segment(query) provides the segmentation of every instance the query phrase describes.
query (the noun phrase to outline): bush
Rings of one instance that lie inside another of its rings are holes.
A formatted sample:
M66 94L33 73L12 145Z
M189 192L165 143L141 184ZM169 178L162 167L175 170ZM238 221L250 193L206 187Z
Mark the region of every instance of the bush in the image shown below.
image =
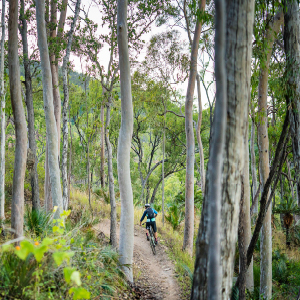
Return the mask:
M42 299L94 299L100 296L110 298L120 290L126 288L126 283L125 278L118 263L119 258L117 253L109 247L104 247L97 243L94 232L90 227L83 231L82 223L75 226L65 220L70 213L70 211L62 213L60 220L55 220L49 230L40 235L35 241L28 239L21 241L20 246L13 247L10 241L0 247L0 298L17 299ZM33 232L40 228L38 215L29 214L28 220L34 220L32 228ZM70 228L68 232L66 228Z

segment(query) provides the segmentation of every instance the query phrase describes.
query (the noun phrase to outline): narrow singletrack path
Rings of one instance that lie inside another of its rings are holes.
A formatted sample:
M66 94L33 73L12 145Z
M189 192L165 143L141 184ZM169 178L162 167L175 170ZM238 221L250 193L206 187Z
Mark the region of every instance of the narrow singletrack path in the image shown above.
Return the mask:
M140 299L173 300L178 300L182 299L180 296L180 288L175 277L174 266L165 251L166 247L159 243L156 247L156 255L153 255L149 242L147 241L144 227L141 227L135 224L134 231L134 244L133 265L135 277L134 280L136 285L144 288L148 295ZM104 233L105 237L109 237L110 231L110 220L106 219L94 227L98 233ZM119 223L117 230L119 240Z

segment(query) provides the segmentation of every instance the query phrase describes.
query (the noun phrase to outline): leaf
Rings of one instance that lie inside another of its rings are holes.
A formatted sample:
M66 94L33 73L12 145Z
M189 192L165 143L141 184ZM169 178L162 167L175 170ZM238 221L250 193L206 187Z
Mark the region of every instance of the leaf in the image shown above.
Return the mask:
M47 237L43 239L42 244L42 245L47 246L52 245L54 242L54 240Z
M11 250L13 248L11 244L4 244L6 245L2 245L2 250L5 252Z
M53 254L53 258L58 266L60 266L64 260L65 261L68 263L69 263L70 259L74 254L74 252L56 252L54 253Z
M85 289L81 287L74 287L69 290L69 294L75 293L73 294L73 298L74 300L81 299L90 299L90 292L89 292Z
M43 245L40 246L35 249L34 248L34 253L33 253L37 262L40 262L41 261L43 257L45 252L47 252L48 248L47 246Z
M68 283L70 283L71 279L71 277L72 273L76 270L74 269L76 268L66 267L63 269L65 281Z
M71 276L71 280L77 284L79 287L81 284L80 273L78 271L74 271Z
M34 246L28 241L25 240L20 243L20 250L15 250L16 255L17 255L20 259L25 260L30 253L34 252Z

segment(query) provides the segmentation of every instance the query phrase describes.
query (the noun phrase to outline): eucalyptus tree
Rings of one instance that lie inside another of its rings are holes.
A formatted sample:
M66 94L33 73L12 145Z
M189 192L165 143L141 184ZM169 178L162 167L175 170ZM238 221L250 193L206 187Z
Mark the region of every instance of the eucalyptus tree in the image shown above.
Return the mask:
M300 128L299 124L300 118L299 114L300 100L299 66L300 64L299 46L300 36L300 23L299 6L297 1L284 1L284 9L285 13L284 18L284 44L286 56L286 72L287 76L286 80L287 84L287 93L286 97L288 105L291 105L290 121L292 136L292 141L293 156L295 167L298 205L300 205L300 161L299 163L300 155L300 147L299 143L300 139Z
M72 45L73 35L78 17L80 9L81 0L77 0L75 9L75 13L73 19L70 30L68 33L68 40L67 44L66 53L63 59L62 74L63 72L63 87L64 93L63 110L62 114L63 120L63 140L62 161L62 171L63 193L63 201L64 209L67 210L69 201L68 182L67 162L68 152L68 121L69 91L68 86L67 69Z
M61 50L62 46L64 29L67 11L68 0L62 0L60 7L60 16L59 21L57 20L58 2L57 0L51 0L50 7L50 20L46 20L47 24L49 25L47 29L49 34L48 38L49 42L49 52L52 81L53 102L55 118L57 130L57 140L58 152L60 155L60 145L61 123L61 101L59 87L58 64L60 57ZM45 186L44 184L45 202L46 210L51 211L53 207L53 203L51 188L48 160L48 146L46 152L45 175ZM49 12L49 7L46 7L45 15L47 19L47 12Z
M133 233L134 227L134 216L133 199L130 172L130 153L133 128L133 113L131 89L131 81L129 57L128 44L127 12L128 6L128 0L118 0L117 13L117 32L119 56L120 82L121 86L121 126L119 135L118 150L118 155L117 159L118 163L118 175L121 203L120 237L119 251L120 257L120 262L129 281L133 281L132 267L133 251L133 241L134 237Z
M14 231L15 236L18 238L23 235L24 201L24 182L26 166L27 150L27 128L21 93L20 69L19 65L18 48L18 0L9 1L8 42L8 58L9 70L10 88L11 102L13 111L14 119L16 140L15 151L14 173L13 178L13 188L11 214L11 226Z
M185 224L184 233L183 250L187 250L191 256L193 252L194 228L194 172L195 146L195 142L193 124L193 98L197 73L197 62L199 42L201 33L202 25L202 20L197 20L195 27L193 41L191 48L190 69L187 91L186 95L185 110L185 118L186 140L186 178L185 185L186 183L185 204ZM202 0L199 4L199 14L205 10L205 5L206 1Z
M226 61L227 83L227 122L223 168L221 207L221 256L222 276L221 299L229 299L231 292L235 247L236 246L239 211L242 184L241 179L244 167L244 144L245 132L244 128L248 126L249 101L250 89L253 21L254 15L254 1L226 1ZM209 246L210 242L208 230L208 225L211 217L209 207L208 196L212 191L208 190L210 177L210 172L207 172L206 185L206 189L196 247L196 258L191 299L208 299L207 289L209 272L208 267L210 263L209 258Z
M162 166L164 162L173 164L174 159L161 159L161 148L163 141L163 133L162 126L166 129L171 126L173 131L175 128L176 121L172 124L166 120L165 114L160 112L164 110L164 104L168 110L170 109L172 104L170 101L170 91L165 86L164 82L156 81L145 74L138 71L136 71L133 76L132 85L132 93L134 108L134 124L132 144L132 149L138 158L138 167L142 188L140 195L139 204L144 198L144 194L145 186L149 190L150 186L151 176ZM148 202L149 194L148 192L145 201ZM176 119L172 114L172 120Z
M36 144L35 123L33 102L32 85L32 79L31 64L29 55L28 44L28 37L27 20L28 16L31 12L25 10L25 1L21 0L20 13L20 17L21 23L19 27L20 32L22 37L23 53L23 60L25 75L25 83L26 95L25 100L27 108L28 126L28 133L29 147L33 155L34 159L34 165L30 172L31 179L32 197L32 208L36 210L40 209L39 187L38 182L38 177L37 166L38 162L36 154L37 145Z
M4 209L5 203L5 98L4 73L4 55L5 51L4 47L5 39L5 5L6 1L2 0L1 24L1 33L0 66L0 99L1 103L0 108L1 123L0 152L0 220L5 220L5 213Z
M268 130L267 107L268 83L268 72L273 45L276 37L280 29L280 27L283 23L283 13L280 9L273 18L265 21L266 26L264 34L264 41L261 58L260 59L260 71L258 91L258 140L260 163L260 170L262 185L266 183L270 172L269 165L269 145ZM271 216L272 210L270 206L264 219L261 235L260 254L261 254L260 269L260 292L265 299L271 299L272 291L272 239Z
M113 100L113 90L118 80L118 75L119 67L117 45L117 1L109 0L111 1L102 2L97 5L102 15L102 25L109 27L109 32L105 33L97 34L98 25L93 22L88 16L88 12L85 12L85 27L81 29L80 34L77 38L76 48L79 54L87 55L93 64L95 75L99 77L102 86L103 98L106 99L105 106L111 113L111 109L114 105ZM154 1L150 0L144 2L142 6L138 1L128 1L128 17L130 21L128 23L128 40L131 50L130 56L132 58L137 56L143 46L142 36L149 31L151 27L158 19L162 20L171 2L160 0ZM112 215L116 216L114 195L113 191L114 187L112 168L113 164L112 155L108 161L108 170L112 173L108 174L110 195L112 206ZM104 66L100 60L101 49L103 44L108 45L110 50L106 71ZM101 120L102 126L101 135L101 141L105 140L103 134L108 133L108 130L103 130L108 123L104 124L104 107L101 108ZM103 174L104 167L104 144L102 141L101 162L101 168ZM105 138L107 150L111 147L109 136ZM116 222L112 222L112 227L111 232L116 232ZM112 220L117 219L114 216ZM102 174L102 182L104 175ZM114 240L114 244L118 243Z
M47 39L46 29L44 17L45 13L45 1L36 1L36 15L38 38L38 44L40 56L42 75L43 91L44 109L45 113L47 137L47 150L48 154L46 159L48 160L50 182L51 186L51 194L54 206L58 206L55 214L55 218L58 218L63 209L61 185L60 184L60 176L58 148L58 135L55 118L53 101L52 78Z

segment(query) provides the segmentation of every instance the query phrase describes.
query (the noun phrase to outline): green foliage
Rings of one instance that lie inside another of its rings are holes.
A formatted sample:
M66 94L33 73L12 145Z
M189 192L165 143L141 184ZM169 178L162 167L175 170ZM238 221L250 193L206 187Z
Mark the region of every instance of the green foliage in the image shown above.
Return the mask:
M298 293L300 284L300 262L288 258L286 254L281 253L277 249L273 254L272 273L273 271L273 280L276 281L275 290L278 294L280 294L290 297L291 299L296 297Z
M25 215L24 222L26 230L30 232L35 234L37 236L41 236L46 234L51 227L50 226L51 217L53 217L52 213L47 213L43 210L31 210L27 207Z
M180 209L176 203L172 204L169 204L167 208L168 213L165 217L166 219L171 225L174 231L175 230L176 230L184 219L184 214L182 210Z
M112 249L99 245L96 241L94 233L90 230L83 232L79 230L80 228L75 226L67 232L65 225L67 223L66 219L69 215L71 211L66 211L61 214L61 219L53 220L52 233L48 231L48 236L34 241L27 239L21 241L19 246L13 247L8 240L0 249L0 293L1 297L7 297L15 299L59 299L63 294L65 299L86 299L109 296L111 296L126 285L125 278L118 264L118 254ZM36 232L36 225L33 225L33 231ZM41 227L37 226L39 233Z

